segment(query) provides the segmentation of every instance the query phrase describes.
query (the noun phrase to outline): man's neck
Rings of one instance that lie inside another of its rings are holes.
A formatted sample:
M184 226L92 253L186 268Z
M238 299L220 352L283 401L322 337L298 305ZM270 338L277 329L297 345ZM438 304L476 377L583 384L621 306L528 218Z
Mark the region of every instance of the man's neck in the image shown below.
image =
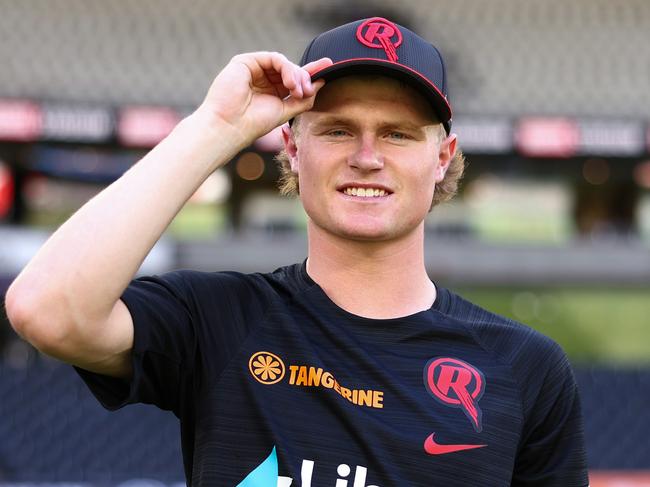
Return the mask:
M338 237L329 233L309 222L309 249L307 265L307 271L311 278L323 289L330 299L340 307L353 314L370 318L382 319L406 316L430 308L436 297L435 287L427 275L424 263L423 236L423 226L418 227L414 232L398 240L378 242L355 241Z

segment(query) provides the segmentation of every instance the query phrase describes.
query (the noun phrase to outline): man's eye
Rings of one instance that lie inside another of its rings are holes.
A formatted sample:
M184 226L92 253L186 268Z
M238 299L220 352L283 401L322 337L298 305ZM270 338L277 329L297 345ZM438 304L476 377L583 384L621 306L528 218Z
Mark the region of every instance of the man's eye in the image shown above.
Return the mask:
M398 140L405 140L409 138L406 134L399 132L390 132L389 135L390 138Z
M332 130L328 132L328 135L338 137L347 135L347 133L345 130L339 129L335 129L337 130Z

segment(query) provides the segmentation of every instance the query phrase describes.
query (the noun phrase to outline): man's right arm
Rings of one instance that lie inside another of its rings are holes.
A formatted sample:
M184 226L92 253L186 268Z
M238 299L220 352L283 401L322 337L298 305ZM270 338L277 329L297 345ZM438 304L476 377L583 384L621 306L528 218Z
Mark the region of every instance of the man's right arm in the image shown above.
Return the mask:
M255 53L236 56L217 76L201 106L173 130L171 134L120 178L84 205L52 235L11 285L6 296L7 315L16 331L40 350L64 361L101 374L127 378L132 373L130 359L134 333L131 315L120 297L148 253L181 208L203 181L215 170L260 136L312 106L315 94L323 82L311 84L308 73L329 64L330 60L320 60L301 69L278 53Z

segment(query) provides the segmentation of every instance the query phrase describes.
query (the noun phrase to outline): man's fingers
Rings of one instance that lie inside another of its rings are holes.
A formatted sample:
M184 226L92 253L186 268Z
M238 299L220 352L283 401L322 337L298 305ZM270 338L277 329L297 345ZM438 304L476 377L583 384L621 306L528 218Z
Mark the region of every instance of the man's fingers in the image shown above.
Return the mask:
M264 53L259 61L260 65L265 69L272 69L282 75L283 82L287 83L285 86L290 89L292 88L293 78L291 75L291 69L292 63L283 54L275 52Z
M322 58L307 64L303 67L300 67L290 61L283 54L275 52L258 52L243 56L242 59L249 67L255 79L255 71L260 75L265 76L272 84L281 84L289 93L292 98L300 99L313 96L315 91L310 78L312 74L333 64L330 58Z
M321 79L310 84L312 88L313 94L309 96L305 96L304 98L296 98L291 96L284 100L285 106L285 118L288 120L312 108L314 104L316 95L320 89L325 85L325 81Z
M333 61L329 58L322 58L307 64L303 66L303 69L307 71L311 76L316 72L321 70L333 64Z
M296 86L292 89L290 88L290 95L295 98L310 97L315 95L316 91L311 80L311 75L333 64L330 58L323 58L301 67L299 67L291 63L292 68L294 68L296 73Z
M296 66L288 60L285 56L280 53L274 52L255 52L253 53L239 55L234 58L248 67L254 80L258 77L263 76L275 83L279 76L283 85L289 90L296 88L296 80L292 69Z
M303 98L303 84L301 78L300 67L299 67L290 61L283 55L279 53L271 53L270 57L271 65L274 71L279 73L281 76L283 86L289 91L291 96L297 98Z
M291 97L299 99L312 96L316 93L311 81L311 75L333 64L331 58L322 58L300 67L288 60L283 54L273 52L261 57L258 62L263 69L271 69L281 75L283 85L290 93Z
M293 70L293 74L295 79L296 86L291 92L291 96L297 98L302 98L304 94L303 81L301 72L298 68L297 70Z
M305 89L304 76L302 69L290 61L283 55L279 53L260 53L261 55L257 61L259 65L265 72L268 79L274 83L278 83L275 74L280 77L282 86L288 91L291 96L298 99L303 98Z
M314 89L314 95L312 96L315 96L325 84L325 80L321 79L320 79L313 82L312 85Z
M332 60L329 58L321 58L302 67L302 72L304 76L304 90L305 96L313 96L318 91L315 90L311 81L311 75L333 64Z
M304 67L300 67L287 59L283 54L275 52L261 52L259 53L252 53L248 59L250 68L257 67L257 72L263 75L267 80L273 84L280 93L286 92L288 96L282 95L284 107L284 115L291 118L312 108L316 94L324 84L324 80L311 81L311 74L332 64L330 59L324 58L308 64Z

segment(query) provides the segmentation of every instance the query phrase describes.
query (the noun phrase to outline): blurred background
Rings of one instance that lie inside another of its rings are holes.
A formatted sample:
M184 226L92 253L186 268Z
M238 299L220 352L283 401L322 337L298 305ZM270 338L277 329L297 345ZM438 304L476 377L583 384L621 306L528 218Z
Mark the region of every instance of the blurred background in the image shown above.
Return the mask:
M335 0L190 0L0 0L0 296L48 235L78 207L129 168L199 103L216 73L234 54L255 50L278 50L296 61L315 34L346 21L381 15L415 30L436 44L447 61L454 125L469 164L459 197L433 211L427 222L427 265L431 278L494 311L530 325L558 340L572 359L582 395L592 486L650 486L650 75L650 2L646 0L404 0L400 2ZM151 407L133 406L112 414L102 410L70 368L41 355L17 338L0 312L0 485L168 486L184 484L176 419ZM298 201L278 196L276 188L278 173L273 158L280 139L273 133L257 141L204 183L173 223L140 270L148 274L179 268L215 270L265 271L304 259L306 253L305 216Z

